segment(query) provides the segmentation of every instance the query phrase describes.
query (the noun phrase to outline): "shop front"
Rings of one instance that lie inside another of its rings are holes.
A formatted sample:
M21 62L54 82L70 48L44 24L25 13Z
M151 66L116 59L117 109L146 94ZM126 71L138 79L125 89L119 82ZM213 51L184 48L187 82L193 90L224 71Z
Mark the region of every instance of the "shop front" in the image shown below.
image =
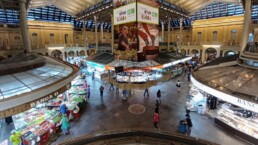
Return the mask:
M93 74L94 78L95 78L99 81L103 81L103 77L108 74L107 73L107 72L104 65L103 64L99 64L94 62L88 61L86 61L87 67L87 74L92 75L94 72L94 76Z
M86 89L87 85L85 85L86 81L77 76L70 84L66 85L66 87L68 90L61 94L57 93L53 94L42 99L31 103L31 109L27 111L12 116L14 125L16 131L20 132L22 136L21 136L23 144L31 144L29 145L37 144L42 145L47 144L60 135L60 127L58 125L62 117L60 110L60 105L66 104L67 108L67 112L69 119L74 119L75 115L74 116L73 111L78 105L79 110L83 109L85 105L87 100L85 96L87 93Z
M195 78L191 77L192 84L192 88L190 91L190 99L193 104L197 109L198 113L205 111L205 109L207 114L209 114L215 117L215 123L220 126L231 132L246 141L257 145L258 139L258 102L256 103L252 101L240 98L224 92L222 90L218 90L211 87L202 83ZM198 104L202 105L204 110L198 112ZM208 106L206 110L206 105Z

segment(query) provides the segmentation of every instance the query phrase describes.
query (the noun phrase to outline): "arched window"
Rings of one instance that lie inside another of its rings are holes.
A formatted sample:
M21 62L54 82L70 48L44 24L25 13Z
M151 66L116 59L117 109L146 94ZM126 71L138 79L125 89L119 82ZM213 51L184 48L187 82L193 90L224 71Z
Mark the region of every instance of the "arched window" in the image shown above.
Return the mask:
M50 44L54 44L55 43L55 39L54 34L51 33L50 36Z
M237 37L237 30L231 30L231 36L230 34L231 41L236 41Z
M21 40L20 36L15 36L14 39L16 45L21 45Z
M38 38L37 33L32 33L32 43L33 45L37 45L38 43Z
M65 34L64 39L65 39L65 43L68 43L68 36L69 38L68 34Z
M202 38L202 32L198 32L197 35L197 42L201 42Z
M212 37L212 41L217 41L219 39L217 38L218 32L217 31L213 31Z

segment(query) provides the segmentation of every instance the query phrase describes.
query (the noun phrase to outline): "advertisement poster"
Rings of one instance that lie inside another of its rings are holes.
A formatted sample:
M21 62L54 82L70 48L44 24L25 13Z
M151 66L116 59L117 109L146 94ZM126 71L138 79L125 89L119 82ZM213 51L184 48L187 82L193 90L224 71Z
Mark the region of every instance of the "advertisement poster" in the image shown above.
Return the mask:
M133 23L129 23L121 25L118 25L114 26L115 32L114 31L115 37L114 37L115 39L115 59L118 59L132 61L137 61L137 50L138 46L137 41L137 23L135 22Z
M130 61L136 61L153 60L158 56L159 52L159 44L158 39L159 31L158 27L159 23L159 12L158 8L159 6L156 0L113 0L114 4L116 8L115 8L113 12L114 16L114 34L115 42L114 40L115 55L115 59L118 59Z
M159 25L159 9L151 6L149 6L145 4L138 2L137 5L137 21L140 22L151 24L154 24Z
M136 3L130 3L132 4L128 4L124 6L114 9L114 25L118 25L126 23L135 22L136 22Z
M158 56L159 52L159 40L158 42L159 34L159 27L158 29L159 21L159 16L158 3L154 0L138 0L137 7L137 18L138 26L137 24L138 31L137 31L139 42L138 57L138 61L151 60L155 59Z

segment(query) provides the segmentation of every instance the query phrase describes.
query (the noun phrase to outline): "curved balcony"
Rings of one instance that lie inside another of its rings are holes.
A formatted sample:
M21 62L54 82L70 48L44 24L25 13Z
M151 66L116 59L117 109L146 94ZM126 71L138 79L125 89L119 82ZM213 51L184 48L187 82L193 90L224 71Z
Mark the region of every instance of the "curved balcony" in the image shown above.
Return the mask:
M155 144L164 145L179 145L183 143L185 145L218 145L218 144L194 137L189 137L185 135L176 133L166 132L148 129L136 128L129 128L131 129L112 130L96 133L91 135L87 135L68 140L62 143L59 144L62 145L67 145L88 144L101 144L112 145L123 144L127 145L131 144L140 145L151 145Z
M6 69L2 72L8 72L7 74L0 76L0 118L7 117L27 110L34 106L35 102L40 102L54 97L63 92L67 89L69 89L70 83L77 76L79 72L79 68L71 64L61 61L49 58L50 57L42 57L38 55L34 54L22 54L25 55L29 55L32 60L26 60L29 58L25 56L25 59L21 59L22 57L8 59L3 61L9 62L4 64ZM31 67L31 63L32 65L36 59L43 60L44 65L35 67ZM19 60L23 60L29 67L24 70L24 67L20 68ZM9 63L13 63L12 67L8 66ZM14 71L16 67L18 71L14 72ZM11 67L11 71L7 70Z

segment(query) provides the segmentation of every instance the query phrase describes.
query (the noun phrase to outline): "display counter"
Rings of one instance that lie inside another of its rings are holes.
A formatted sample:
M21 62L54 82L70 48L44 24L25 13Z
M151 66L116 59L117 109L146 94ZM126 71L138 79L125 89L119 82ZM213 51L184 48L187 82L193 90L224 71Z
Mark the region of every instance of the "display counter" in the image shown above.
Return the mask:
M128 71L120 73L119 72L116 76L116 81L119 82L130 83L128 82L135 83L146 83L148 81L152 81L160 79L162 76L161 74L157 74L147 73L144 72L139 70L140 71Z
M59 111L53 110L49 110L46 108L41 108L39 109L33 108L28 111L13 116L14 125L16 130L17 131L21 132L21 136L23 144L44 144L49 140L50 136L57 132L56 124L60 122L61 118L61 113L60 115Z
M242 111L234 111L228 108L223 107L218 111L218 115L215 119L215 123L223 127L229 131L233 133L243 139L248 141L249 142L256 144L258 143L258 118L257 114L254 114L248 115L244 113L239 113Z

